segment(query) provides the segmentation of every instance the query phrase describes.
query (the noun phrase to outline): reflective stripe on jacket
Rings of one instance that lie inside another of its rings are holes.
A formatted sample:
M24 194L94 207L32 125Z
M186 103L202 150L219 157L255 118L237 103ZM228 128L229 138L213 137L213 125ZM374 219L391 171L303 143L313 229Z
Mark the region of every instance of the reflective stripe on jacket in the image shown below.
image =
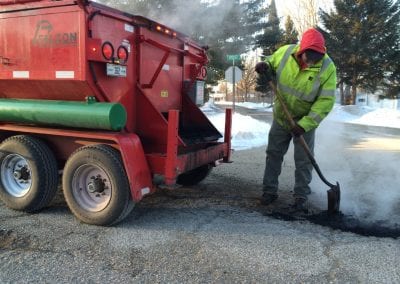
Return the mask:
M335 102L336 78L336 68L333 62L327 54L324 55L323 59L314 65L301 70L299 64L296 59L296 53L299 49L299 45L286 45L279 49L271 56L267 60L272 68L276 73L278 91L284 99L287 105L288 109L295 121L306 131L316 128L332 109ZM281 125L289 129L289 125L279 102L275 97L274 104L274 119Z

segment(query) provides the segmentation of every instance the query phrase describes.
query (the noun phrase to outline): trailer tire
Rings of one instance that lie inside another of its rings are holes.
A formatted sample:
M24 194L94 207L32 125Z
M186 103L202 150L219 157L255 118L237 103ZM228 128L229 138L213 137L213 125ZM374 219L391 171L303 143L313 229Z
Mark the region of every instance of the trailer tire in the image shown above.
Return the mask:
M54 155L48 146L42 141L34 137L25 135L11 136L0 144L0 198L7 206L13 209L28 212L35 212L47 206L52 200L56 194L58 186L58 169L57 162Z
M119 151L108 145L100 144L98 145L84 146L75 151L69 158L65 165L62 180L64 196L67 203L73 214L81 221L89 224L107 226L115 224L123 220L132 210L134 206L131 196L129 183Z
M175 183L185 186L192 186L198 184L208 176L212 169L211 165L207 164L199 167L187 172L182 174L177 177L177 182Z

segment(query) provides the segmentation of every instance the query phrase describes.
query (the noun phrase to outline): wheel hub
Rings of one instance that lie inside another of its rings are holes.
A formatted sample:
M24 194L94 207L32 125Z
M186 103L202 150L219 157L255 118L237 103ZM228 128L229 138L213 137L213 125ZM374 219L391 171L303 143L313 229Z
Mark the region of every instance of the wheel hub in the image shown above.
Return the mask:
M17 169L15 169L13 174L14 178L20 182L25 183L27 183L30 179L30 173L29 169L25 166L17 165Z
M92 181L88 183L87 187L89 192L92 193L103 193L106 188L105 182L105 178L104 181L100 175L96 176L98 177L91 176Z
M92 212L98 212L106 208L109 203L111 199L112 191L112 186L110 183L110 178L105 170L100 167L96 165L90 164L83 164L75 171L73 177L72 181L73 189L73 194L76 201L82 209Z
M23 156L16 154L10 154L2 161L0 169L1 173L0 175L0 179L5 189L11 196L16 197L21 197L28 193L32 184L31 168L30 167L27 160Z

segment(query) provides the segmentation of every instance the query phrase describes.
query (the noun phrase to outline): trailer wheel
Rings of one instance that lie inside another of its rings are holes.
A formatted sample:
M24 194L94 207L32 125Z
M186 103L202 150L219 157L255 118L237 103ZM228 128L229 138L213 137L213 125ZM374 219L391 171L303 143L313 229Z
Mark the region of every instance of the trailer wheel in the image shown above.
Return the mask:
M0 145L0 199L9 207L13 209L29 212L34 212L39 210L48 205L54 197L56 193L58 185L58 171L57 162L54 155L46 144L40 140L30 136L21 135L8 138Z
M131 198L129 182L125 172L122 160L118 151L110 146L106 145L95 145L80 148L71 155L65 165L62 182L65 199L70 209L77 218L83 222L96 225L112 225L122 220L130 213L134 206L134 203Z
M212 169L212 165L204 165L182 174L177 177L177 182L175 183L185 186L190 186L195 185L199 183L208 176Z

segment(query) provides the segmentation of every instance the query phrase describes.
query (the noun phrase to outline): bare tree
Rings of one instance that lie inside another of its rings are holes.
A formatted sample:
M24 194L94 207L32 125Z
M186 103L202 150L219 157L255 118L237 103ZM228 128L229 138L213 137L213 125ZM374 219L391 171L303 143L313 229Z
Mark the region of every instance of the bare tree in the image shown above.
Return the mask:
M244 101L248 101L250 92L254 92L255 90L257 79L257 75L255 71L254 65L254 61L253 63L252 60L245 62L245 66L244 71L242 76L242 80L238 82L237 86L238 92L242 93Z
M297 30L300 35L309 28L318 26L319 22L318 13L319 8L326 9L332 6L332 0L294 0L290 2L290 7L289 4L285 6L285 10L286 14L290 15L290 16L295 24Z

